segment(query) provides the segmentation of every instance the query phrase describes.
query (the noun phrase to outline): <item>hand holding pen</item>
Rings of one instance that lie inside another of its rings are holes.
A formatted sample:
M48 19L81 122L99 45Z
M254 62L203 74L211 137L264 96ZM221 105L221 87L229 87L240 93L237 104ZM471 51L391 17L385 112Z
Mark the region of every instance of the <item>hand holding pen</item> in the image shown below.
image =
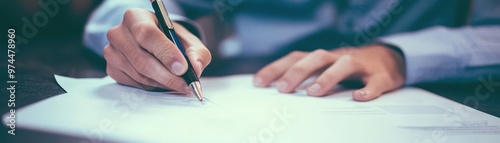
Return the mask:
M182 53L177 47L158 27L158 21L154 13L141 9L130 9L125 12L122 23L108 31L107 36L110 43L104 48L104 54L107 64L107 71L108 75L115 79L118 83L148 90L159 88L174 90L181 92L188 93L192 90L181 76L185 74L188 69L188 61ZM211 61L211 55L208 50L198 38L181 25L174 22L172 24L175 28L179 40L183 45L185 50L185 54L191 64L196 76L199 77L204 69Z

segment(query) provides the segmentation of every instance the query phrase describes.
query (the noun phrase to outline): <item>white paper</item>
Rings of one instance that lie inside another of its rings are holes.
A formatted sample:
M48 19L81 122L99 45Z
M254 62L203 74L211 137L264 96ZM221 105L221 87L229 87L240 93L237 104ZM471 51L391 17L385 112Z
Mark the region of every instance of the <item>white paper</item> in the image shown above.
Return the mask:
M110 78L78 79L56 76L56 80L68 93L50 98L21 109L17 111L17 126L19 127L83 137L90 142L116 141L121 142L232 142L281 142L285 143L294 142L454 142L497 142L500 138L500 119L454 102L420 89L406 88L389 93L373 101L367 102L357 102L352 100L350 89L324 97L308 97L303 89L293 94L281 94L274 88L255 88L252 84L252 75L237 75L216 78L201 78L205 98L210 100L203 105L194 97L156 92L149 92L117 84Z

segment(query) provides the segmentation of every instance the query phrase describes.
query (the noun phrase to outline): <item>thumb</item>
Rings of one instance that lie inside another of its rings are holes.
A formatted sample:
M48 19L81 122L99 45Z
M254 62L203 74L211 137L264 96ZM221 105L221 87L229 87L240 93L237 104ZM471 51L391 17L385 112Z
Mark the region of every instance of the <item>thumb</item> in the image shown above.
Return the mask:
M369 77L364 88L354 91L352 95L354 100L359 101L369 101L374 99L380 96L384 93L391 90L397 88L391 83L395 83L387 76L384 76L374 75L370 77Z

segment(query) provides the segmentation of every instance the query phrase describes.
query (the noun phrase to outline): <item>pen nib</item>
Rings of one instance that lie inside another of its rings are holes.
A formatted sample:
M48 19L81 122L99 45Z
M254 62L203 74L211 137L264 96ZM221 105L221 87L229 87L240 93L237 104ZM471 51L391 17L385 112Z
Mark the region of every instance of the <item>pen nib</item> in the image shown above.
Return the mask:
M193 92L198 99L199 101L203 103L203 97L201 89L201 86L199 81L195 81L193 82L189 85L193 90Z

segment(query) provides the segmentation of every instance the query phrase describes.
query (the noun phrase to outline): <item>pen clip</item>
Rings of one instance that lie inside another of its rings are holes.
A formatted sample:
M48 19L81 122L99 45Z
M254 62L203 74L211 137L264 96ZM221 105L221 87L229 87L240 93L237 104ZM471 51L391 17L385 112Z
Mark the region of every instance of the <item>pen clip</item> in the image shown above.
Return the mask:
M152 2L156 1L158 5L158 7L162 16L163 16L163 20L164 20L166 24L168 29L174 29L173 26L173 24L170 18L163 2L161 1L163 0L152 0Z

